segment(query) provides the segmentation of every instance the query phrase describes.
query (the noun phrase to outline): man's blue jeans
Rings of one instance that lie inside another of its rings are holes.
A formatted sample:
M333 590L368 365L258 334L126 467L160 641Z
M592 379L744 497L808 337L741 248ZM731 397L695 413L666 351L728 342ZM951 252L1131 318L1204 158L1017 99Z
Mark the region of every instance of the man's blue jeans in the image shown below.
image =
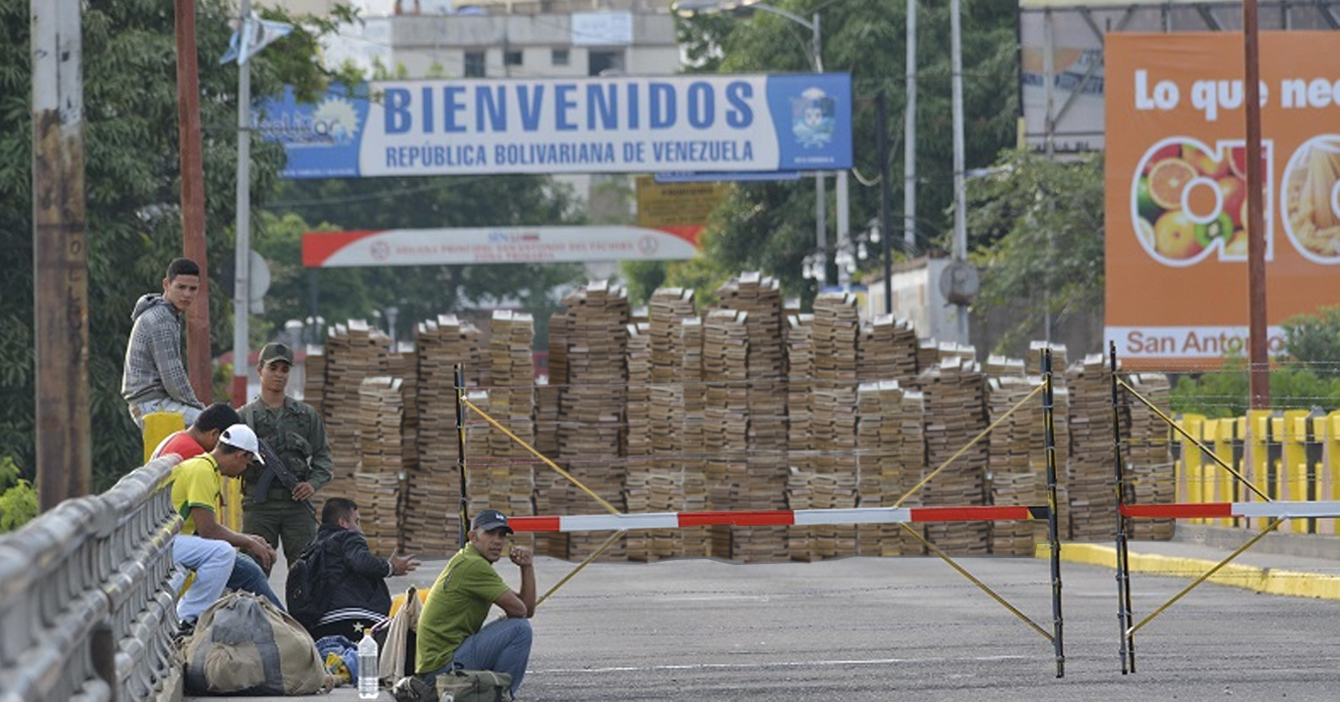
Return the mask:
M258 564L247 554L238 553L226 586L229 589L247 591L267 598L279 609L286 611L285 607L271 587L264 572Z
M493 621L485 626L477 633L467 638L454 653L452 662L436 671L423 676L430 686L435 686L438 675L454 668L469 670L486 670L509 674L511 678L511 695L515 697L526 671L532 642L532 628L529 620L522 618L506 618Z

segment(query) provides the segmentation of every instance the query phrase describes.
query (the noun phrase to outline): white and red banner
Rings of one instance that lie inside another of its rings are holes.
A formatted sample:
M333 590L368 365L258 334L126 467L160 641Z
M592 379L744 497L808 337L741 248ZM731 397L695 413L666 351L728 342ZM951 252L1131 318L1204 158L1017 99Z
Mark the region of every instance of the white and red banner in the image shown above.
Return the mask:
M302 239L303 265L310 268L385 266L579 262L634 260L680 260L692 258L696 252L696 234L701 227L668 227L660 229L618 225L610 226L442 228L327 232L307 232Z

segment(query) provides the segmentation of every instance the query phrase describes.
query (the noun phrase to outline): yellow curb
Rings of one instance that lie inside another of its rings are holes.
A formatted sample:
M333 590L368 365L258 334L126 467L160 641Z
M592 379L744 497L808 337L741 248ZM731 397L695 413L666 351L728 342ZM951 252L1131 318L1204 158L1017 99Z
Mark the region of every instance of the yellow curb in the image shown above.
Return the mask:
M1266 568L1229 563L1208 578L1207 582L1242 588L1268 594L1334 600L1340 600L1340 576ZM1219 563L1209 560L1127 552L1131 572L1170 576L1195 579ZM1061 560L1067 562L1116 568L1116 547L1084 543L1062 543L1061 548ZM1050 558L1049 544L1038 544L1035 549L1035 558Z

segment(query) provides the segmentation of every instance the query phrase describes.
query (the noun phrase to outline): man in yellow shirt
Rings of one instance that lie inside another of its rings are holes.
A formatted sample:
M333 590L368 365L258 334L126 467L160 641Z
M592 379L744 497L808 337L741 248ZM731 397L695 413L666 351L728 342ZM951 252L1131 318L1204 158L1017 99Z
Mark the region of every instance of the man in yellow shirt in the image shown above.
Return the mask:
M222 594L232 570L232 559L218 559L218 554L238 548L251 552L262 566L268 568L275 556L275 550L260 536L236 533L216 520L221 503L221 476L237 477L254 461L261 462L256 434L246 424L234 424L221 432L217 443L212 451L181 462L174 469L171 497L174 507L184 519L180 534L173 539L173 560L196 571L196 580L178 603L177 610L184 634L193 627L200 614Z

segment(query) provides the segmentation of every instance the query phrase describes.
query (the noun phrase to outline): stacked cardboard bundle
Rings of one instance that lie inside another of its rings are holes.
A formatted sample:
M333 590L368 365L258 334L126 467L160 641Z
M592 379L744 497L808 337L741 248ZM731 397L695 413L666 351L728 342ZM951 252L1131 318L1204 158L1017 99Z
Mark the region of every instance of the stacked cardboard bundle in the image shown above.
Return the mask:
M721 307L746 312L745 322L749 340L748 353L747 384L749 425L747 466L748 482L757 509L781 509L785 502L784 492L788 474L786 451L787 439L787 384L785 359L783 303L778 280L754 272L745 272L714 291ZM753 555L747 556L751 560L762 560L764 553L781 554L780 561L785 559L785 529L751 529L748 540ZM736 528L735 542L743 542L742 531Z
M535 460L528 447L535 444L535 392L532 349L534 334L533 318L530 314L501 310L493 311L489 324L489 361L492 387L488 393L491 410L487 413L516 437L511 437L494 426L489 428L487 455L490 459L490 503L510 516L527 516L535 514L533 504ZM532 534L516 536L512 542L533 547Z
M307 345L306 350L306 357L304 363L305 380L302 399L307 404L313 407L319 414L323 414L324 389L326 370L326 360L323 347L318 345Z
M684 510L684 437L686 416L685 399L686 387L701 396L700 367L695 368L693 378L685 376L682 328L682 319L698 320L693 291L679 288L659 288L652 294L649 307L649 329L652 384L649 399L649 417L652 460L645 473L645 510L652 512L676 512ZM643 547L635 550L630 542L629 559L655 560L683 554L682 532L676 529L648 530L642 537ZM630 463L630 511L634 509L631 494L635 482Z
M467 386L477 386L481 370L477 364L481 334L477 328L453 315L444 315L419 323L416 345L418 361L417 403L419 420L417 433L419 467L408 474L403 522L406 551L429 556L452 554L457 548L460 529L458 511L460 487L458 462L459 454L456 420L455 364L462 364Z
M1045 496L1038 492L1031 457L1031 434L1042 408L1041 402L1034 398L1020 405L1034 387L1021 375L1008 374L988 378L986 395L990 420L994 423L1009 414L987 437L989 457L988 463L991 504L1001 506L1045 504ZM1036 525L1026 521L998 521L991 523L991 552L1000 555L1031 555L1034 549ZM1005 360L994 356L996 368L1022 367L1023 361L1005 364Z
M708 509L708 483L705 457L706 433L706 386L704 382L704 326L701 317L679 319L677 346L682 354L681 363L684 413L682 426L680 460L676 463L681 467L684 498L683 511L700 512ZM684 556L709 556L709 527L693 527L679 530Z
M704 388L704 403L703 448L708 457L705 468L709 495L708 508L714 511L741 509L734 502L745 499L741 484L732 481L740 480L746 472L748 449L748 361L749 341L746 312L726 309L714 309L705 314L703 324L702 361ZM711 530L711 556L732 559L731 526L713 526Z
M567 364L566 319L564 313L555 313L550 316L548 324L548 375L546 380L537 390L536 431L536 448L543 455L553 460L559 459L558 433L561 395L567 383ZM535 469L535 510L537 515L551 515L556 513L551 498L555 485L566 486L568 481L546 465L540 464ZM536 553L551 553L550 544L551 534L535 534Z
M1117 511L1113 457L1113 408L1111 404L1111 373L1107 357L1101 354L1091 354L1079 363L1072 364L1065 374L1070 399L1069 416L1071 447L1067 482L1071 511L1071 538L1080 541L1109 541L1115 538Z
M651 420L652 369L650 323L631 323L626 326L628 383L626 406L626 419L625 454L628 458L624 497L628 513L659 511L651 508L650 487L655 473L652 455L653 447ZM629 560L645 561L651 560L648 554L650 550L649 531L639 531L628 534L626 541Z
M933 338L927 338L925 339L919 339L916 354L918 372L922 372L939 362L940 354L939 343Z
M403 468L403 451L401 425L404 413L403 382L401 378L388 376L365 377L360 385L359 425L360 457L359 472L379 473L386 472L399 473Z
M400 536L398 525L401 483L399 474L386 472L371 473L361 472L356 474L354 483L357 496L355 500L359 510L363 532L371 552L383 558L388 557L397 551L405 552Z
M364 531L374 552L389 553L400 545L399 523L400 481L403 474L403 455L401 427L404 403L401 378L396 377L376 376L363 379L360 385L359 420L360 462L353 484L355 494L351 497L359 507L364 523Z
M918 340L910 321L897 319L890 315L882 315L869 324L862 325L857 354L859 358L858 377L864 382L909 378L917 374L917 362Z
M479 409L469 411L466 427L467 481L466 487L469 498L469 514L473 516L484 509L497 509L510 516L528 516L533 514L532 498L534 490L533 463L525 449L509 439L505 442L499 442L499 438L508 439L483 416L492 417L512 430L512 426L498 416L508 411L508 399L498 397L507 394L505 390L494 389L490 391L472 391L468 396L470 403ZM515 544L534 547L533 534L515 534L511 541Z
M811 424L816 455L813 462L816 484L813 500L818 508L836 508L847 503L849 495L854 500L857 488L857 403L860 327L856 296L849 293L822 293L816 299L814 305L813 337L815 378L810 398ZM856 525L814 527L811 532L814 558L855 555Z
M980 368L976 363L951 354L938 364L920 374L915 380L924 396L927 461L930 471L943 465L987 426ZM922 504L926 506L968 506L985 504L984 476L987 462L986 443L979 441L948 464L921 489ZM946 553L961 555L981 555L987 553L987 522L952 522L926 525L927 540Z
M814 442L810 401L814 369L813 314L792 314L787 317L788 415L788 432L787 443L789 463L788 498L792 504L803 503L809 508L811 494L808 487L814 472ZM811 561L810 548L811 529L807 527L793 526L788 528L788 552L793 560Z
M627 340L627 351L626 364L628 375L628 383L626 405L626 455L630 457L643 457L652 455L651 416L650 409L652 376L650 324L646 323L630 324L626 326ZM640 461L639 472L646 473L650 461ZM634 469L630 463L629 470Z
M413 470L418 468L418 444L419 406L417 394L418 382L418 367L416 350L413 342L399 342L392 353L388 356L388 374L392 377L401 379L401 393L403 412L401 422L402 465L405 470Z
M559 456L575 478L606 501L621 509L625 478L621 452L627 377L625 366L629 304L624 288L601 282L593 282L564 298L568 378L560 399ZM576 560L588 557L610 536L607 532L569 533L566 539L550 537L550 555ZM550 501L556 512L570 514L594 514L606 511L600 504L573 486L556 484L550 490ZM623 542L611 546L601 557L606 560L622 560L626 554Z
M985 373L990 377L1004 376L1024 377L1026 372L1026 363L1024 359L1019 359L998 355L990 355L984 366Z
M914 484L907 480L914 474L911 470L904 470L899 454L903 448L902 403L904 392L895 379L862 384L858 389L858 476L857 487L860 507L891 507ZM892 524L866 524L857 526L857 554L869 556L892 556L901 554L901 528Z
M1129 416L1129 434L1125 494L1126 502L1132 504L1170 504L1176 501L1176 486L1169 425L1144 403L1131 396L1129 392L1123 392L1125 409ZM1132 388L1166 415L1171 415L1170 398L1170 383L1165 375L1148 373L1130 375L1126 381ZM1143 540L1168 540L1172 538L1175 525L1172 519L1136 519L1129 522L1128 532L1133 538Z
M386 375L390 341L389 337L360 320L351 320L346 324L335 325L328 335L326 350L326 384L324 388L323 416L333 457L333 480L321 490L320 498L341 497L356 499L354 476L360 460L361 444L359 436L360 404L360 387L365 377Z
M1042 353L1044 349L1050 348L1052 357L1052 366L1053 374L1059 377L1063 376L1067 367L1067 354L1066 345L1037 340L1030 342L1030 347L1026 359L1026 370L1029 375L1042 375Z
M925 432L925 396L919 391L904 389L898 408L898 413L890 418L901 426L901 436L895 455L896 469L900 476L901 485L893 494L892 500L881 506L916 507L922 505L922 491L916 487L928 473ZM915 524L899 530L902 555L921 555L925 553L925 545L912 532L925 538L924 526Z
M941 342L937 348L938 357L937 362L943 362L948 359L958 359L962 361L973 361L976 357L976 348L970 345L963 345L953 342Z

